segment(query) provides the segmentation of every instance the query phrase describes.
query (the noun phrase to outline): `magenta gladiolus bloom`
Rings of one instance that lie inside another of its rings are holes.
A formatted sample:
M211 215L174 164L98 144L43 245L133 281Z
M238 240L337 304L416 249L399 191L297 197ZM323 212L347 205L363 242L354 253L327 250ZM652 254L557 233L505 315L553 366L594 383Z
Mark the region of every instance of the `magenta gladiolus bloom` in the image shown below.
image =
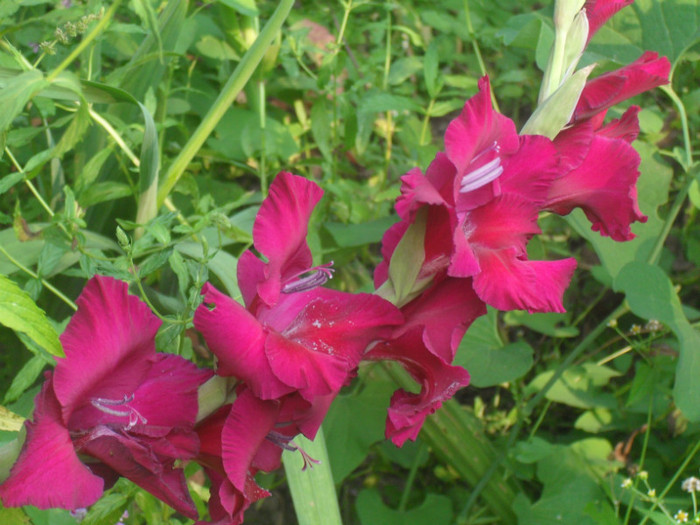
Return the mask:
M246 307L240 305L208 284L203 288L204 302L195 313L194 323L218 359L218 375L237 377L244 381L257 397L266 400L297 392L308 401L337 392L349 380L368 346L374 341L389 333L392 326L404 320L399 311L387 301L371 294L352 294L316 287L330 276L327 267L312 268L311 254L305 239L309 217L322 192L317 185L301 177L284 172L279 174L271 186L269 195L260 208L254 227L255 248L268 258L267 264L248 251L239 259L238 276Z
M0 486L0 497L6 506L32 505L42 508L58 507L72 509L89 506L97 501L106 485L112 485L119 475L125 476L188 517L197 518L197 511L188 493L182 469L174 467L175 461L194 458L198 453L199 441L193 428L197 412L197 388L212 375L178 356L155 353L154 338L161 323L138 297L127 295L127 284L110 278L97 276L89 281L77 301L79 308L60 337L66 357L58 359L54 373L47 373L47 380L37 398L33 421L27 423L27 439L7 481Z
M512 121L494 111L491 104L488 77L479 82L479 92L465 104L463 111L448 127L445 138L445 154L439 153L424 175L416 168L402 178L401 194L395 206L399 215L405 222L413 222L419 209L428 208L426 231L426 264L434 274L439 272L441 264L450 277L473 278L474 289L481 300L501 310L524 309L533 312L563 311L562 296L575 267L575 259L556 261L528 261L526 246L531 237L540 232L537 221L550 184L558 176L557 152L550 140L540 136L519 137ZM385 236L384 243L398 243L399 233L404 226L397 226ZM394 248L385 246L384 253L390 255ZM378 271L383 275L387 271L384 267Z

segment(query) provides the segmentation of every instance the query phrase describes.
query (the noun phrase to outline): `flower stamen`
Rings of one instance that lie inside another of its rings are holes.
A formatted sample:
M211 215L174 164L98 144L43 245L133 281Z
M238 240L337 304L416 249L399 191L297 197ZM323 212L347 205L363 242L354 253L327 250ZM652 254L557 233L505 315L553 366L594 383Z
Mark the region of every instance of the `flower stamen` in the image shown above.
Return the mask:
M135 409L127 404L135 399L132 393L130 396L124 395L123 399L119 400L116 400L104 398L92 398L91 403L93 406L102 412L118 417L128 417L128 424L125 428L125 430L129 430L135 426L139 421L142 424L147 424L147 419L143 416ZM124 409L118 409L112 407L124 407Z
M307 291L322 285L332 278L335 270L332 268L333 262L332 261L327 264L315 267L300 273L296 275L283 286L281 292L287 294Z

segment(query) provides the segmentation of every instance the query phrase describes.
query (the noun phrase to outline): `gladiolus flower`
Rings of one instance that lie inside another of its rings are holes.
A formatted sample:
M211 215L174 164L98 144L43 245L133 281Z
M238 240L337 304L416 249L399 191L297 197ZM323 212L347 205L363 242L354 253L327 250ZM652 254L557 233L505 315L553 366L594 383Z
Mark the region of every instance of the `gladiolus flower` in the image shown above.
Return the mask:
M200 443L193 429L197 411L197 388L212 375L178 356L155 353L154 340L160 322L143 302L127 293L127 284L110 278L97 276L89 281L77 301L79 307L61 337L66 358L59 358L54 372L47 374L47 380L37 398L33 421L27 423L27 439L7 481L0 486L0 496L6 506L32 505L42 508L57 507L75 509L92 505L100 496L105 486L113 484L119 475L126 477L188 517L197 518L197 512L187 490L183 471L175 466L175 461L195 458ZM83 464L78 455L89 457L93 460Z

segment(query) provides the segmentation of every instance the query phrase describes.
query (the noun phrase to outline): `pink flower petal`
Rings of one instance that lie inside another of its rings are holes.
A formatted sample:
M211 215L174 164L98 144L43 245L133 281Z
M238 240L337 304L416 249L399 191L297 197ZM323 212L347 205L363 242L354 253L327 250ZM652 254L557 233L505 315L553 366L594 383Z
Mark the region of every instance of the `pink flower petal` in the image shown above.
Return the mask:
M448 363L453 361L456 349L469 326L477 317L486 314L486 306L478 297L472 287L472 280L447 278L424 292L416 299L404 307L402 311L406 318L406 322L400 329L402 333L411 330L415 327L420 326L424 328L422 338L427 349Z
M600 76L588 82L584 88L573 116L573 121L577 122L591 117L616 104L653 88L667 84L671 65L666 57L659 58L658 53L646 51L637 61L622 68Z
M236 489L244 495L249 494L253 496L256 492L250 484L251 475L250 471L251 465L261 445L270 431L274 428L279 412L279 403L275 401L263 401L256 397L251 391L246 389L239 393L225 422L221 436L222 446L222 461L228 478Z
M633 105L629 107L619 119L615 119L611 121L606 125L596 131L596 134L610 138L620 138L631 144L637 137L640 131L638 117L639 112L641 108Z
M277 301L283 281L309 269L312 265L312 257L306 241L308 223L313 209L323 195L323 190L316 184L302 177L286 172L280 172L269 188L269 194L262 204L253 228L253 236L256 249L268 259L266 270L266 280L258 284L258 293L263 301L272 307Z
M246 382L256 395L264 399L277 398L293 390L292 388L279 381L272 372L264 352L265 331L257 319L239 304L208 283L203 286L204 301L195 312L194 321L195 328L202 333L210 349L218 358L217 375L236 377Z
M492 106L490 88L488 77L483 77L479 82L479 92L467 101L460 115L449 124L445 134L445 148L447 156L457 170L457 180L469 171L469 166L476 156L485 150L497 145L501 155L508 155L518 150L519 141L514 122L494 111Z
M9 477L0 487L0 497L4 505L13 507L25 505L32 505L42 509L55 508L74 509L90 506L102 496L104 481L94 474L81 462L76 453L68 431L62 421L61 408L55 396L50 376L35 399L36 405L32 422L26 422L27 438L17 461L13 467Z
M617 12L623 8L631 4L635 0L587 0L584 6L586 10L586 15L589 25L588 42L593 36L601 26Z
M400 390L396 391L392 397L387 419L386 436L397 446L402 446L407 439L415 440L427 416L439 409L443 402L451 398L457 390L467 385L469 381L469 374L464 368L449 365L422 345L421 328L415 328L389 343L379 345L368 354L368 359L383 360L387 359L399 361L421 386L421 393L415 394Z
M568 286L577 262L572 258L556 261L528 261L517 258L514 249L504 249L499 251L489 250L480 254L482 270L474 279L474 289L482 300L500 310L509 310L522 309L531 312L565 312L562 302L564 292Z
M638 167L640 162L639 154L623 139L609 138L601 134L595 134L584 162L576 169L565 174L554 182L551 187L546 208L561 215L566 215L576 207L581 207L592 224L592 229L617 241L622 241L635 238L629 227L634 221L645 222L646 218L638 208L635 183L639 175ZM568 132L557 137L557 144L565 157L569 148Z
M109 277L95 276L87 284L77 300L78 310L68 324L60 339L65 351L66 358L58 358L54 376L54 388L56 396L63 408L64 421L69 419L73 411L90 402L91 398L119 399L134 392L145 376L150 366L149 359L155 355L154 337L161 323L145 304L136 297L128 294L127 284Z
M357 365L368 345L376 339L388 334L392 326L403 321L403 317L393 305L377 296L366 294L351 294L325 289L317 289L309 292L294 294L285 298L279 305L280 310L288 309L298 313L282 333L270 333L265 344L265 351L274 374L284 383L293 387L307 400L337 392L341 388Z
M90 436L85 445L81 450L99 459L121 475L129 479L166 503L184 515L193 519L198 517L197 511L189 494L183 470L174 468L174 458L165 458L155 453L154 447L149 446L148 440L135 438L129 435L116 432L105 426L101 426L92 431ZM196 435L192 434L196 440Z

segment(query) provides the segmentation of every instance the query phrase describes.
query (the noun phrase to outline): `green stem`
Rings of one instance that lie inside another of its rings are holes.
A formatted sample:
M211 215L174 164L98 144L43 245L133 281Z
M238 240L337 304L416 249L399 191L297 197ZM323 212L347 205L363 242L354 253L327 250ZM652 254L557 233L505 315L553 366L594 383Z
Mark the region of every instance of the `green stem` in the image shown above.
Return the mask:
M104 14L90 33L89 32L73 50L52 72L47 75L46 80L51 82L77 58L103 30L107 26L120 4L122 0L115 0L110 7Z
M160 207L199 150L253 74L265 53L285 21L294 3L294 0L282 0L256 40L246 52L226 83L221 92L200 124L169 167L163 178L158 194L157 203Z
M283 463L294 505L295 511L299 525L342 525L342 523L324 437L323 429L320 428L313 442L300 435L290 445L298 447L297 451L285 450L282 457ZM302 455L302 449L305 454L319 462L314 465L308 465Z
M425 456L426 450L424 446L420 443L420 447L415 457L405 484L399 505L397 510L400 512L404 512L413 486L418 469Z
M21 270L31 276L32 278L37 279L49 290L55 295L69 306L72 310L77 311L77 307L75 303L43 278L25 266L17 260L0 245L0 250L7 259Z
M691 461L700 450L700 439L698 441L676 472L671 480L667 484L665 488L657 498L647 514L639 525L645 525L650 518L651 513L657 508L666 495L677 481Z
M472 23L469 6L469 0L464 0L464 8L468 33L469 33L473 51L477 59L482 77L483 76L487 75L487 71L480 49ZM496 111L500 112L493 88L491 86L490 93L493 106Z
M677 193L672 206L665 220L663 228L648 259L649 263L654 264L658 261L665 242L680 211L687 196L691 185L695 179L693 175L694 168L692 146L687 115L685 108L683 103L671 86L662 86L661 88L675 104L678 111L682 126L685 151L685 162L681 163L686 174L686 180L681 190Z

